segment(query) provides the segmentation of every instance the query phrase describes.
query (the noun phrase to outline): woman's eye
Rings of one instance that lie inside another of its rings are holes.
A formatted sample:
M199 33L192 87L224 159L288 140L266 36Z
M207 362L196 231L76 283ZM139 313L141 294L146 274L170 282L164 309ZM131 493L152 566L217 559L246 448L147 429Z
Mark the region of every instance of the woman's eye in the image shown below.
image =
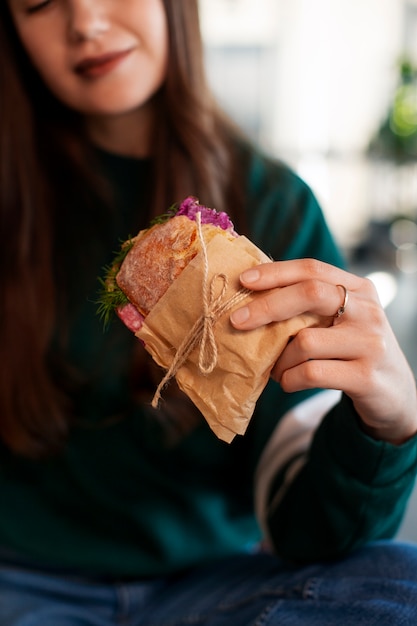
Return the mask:
M27 8L27 12L28 14L32 14L37 12L41 10L51 3L52 0L42 0L42 1L32 5Z

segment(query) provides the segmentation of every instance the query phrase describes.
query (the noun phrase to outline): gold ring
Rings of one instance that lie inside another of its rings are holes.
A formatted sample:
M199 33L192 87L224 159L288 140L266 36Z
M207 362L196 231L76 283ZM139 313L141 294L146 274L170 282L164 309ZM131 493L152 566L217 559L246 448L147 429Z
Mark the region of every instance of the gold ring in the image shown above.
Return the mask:
M343 289L344 293L344 298L343 303L338 309L334 317L337 318L341 317L345 312L349 297L348 292L345 286L341 284L338 284L337 287L341 287Z

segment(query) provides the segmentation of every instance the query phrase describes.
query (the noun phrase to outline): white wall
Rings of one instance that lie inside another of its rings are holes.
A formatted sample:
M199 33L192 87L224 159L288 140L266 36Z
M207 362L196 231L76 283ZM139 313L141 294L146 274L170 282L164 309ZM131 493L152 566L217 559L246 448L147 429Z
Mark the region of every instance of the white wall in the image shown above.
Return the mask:
M355 151L364 147L376 123L384 114L395 76L395 65L401 51L403 27L403 9L401 0L282 0L281 5L285 7L282 18L286 25L280 32L280 52L278 59L276 79L280 96L276 118L275 145L277 149L296 150L300 152Z
M332 228L340 242L348 247L355 241L376 209L374 194L375 174L363 154L369 141L385 114L396 83L398 62L404 50L404 7L407 0L249 0L201 0L203 32L208 49L238 46L258 47L258 59L265 58L264 65L247 65L246 80L242 80L242 68L235 72L238 82L233 86L233 72L218 62L211 76L214 87L239 120L249 119L248 108L257 106L261 119L258 138L272 152L287 160L312 186L319 198ZM267 64L267 71L261 69Z

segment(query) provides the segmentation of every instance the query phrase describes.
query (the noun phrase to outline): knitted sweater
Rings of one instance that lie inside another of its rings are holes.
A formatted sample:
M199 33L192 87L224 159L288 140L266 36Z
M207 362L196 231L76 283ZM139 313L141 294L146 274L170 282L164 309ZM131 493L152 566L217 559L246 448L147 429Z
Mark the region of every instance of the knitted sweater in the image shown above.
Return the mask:
M61 454L41 461L23 459L0 447L0 560L100 577L144 579L173 573L193 565L254 548L266 535L279 555L292 560L322 559L339 555L369 540L392 536L399 524L413 484L416 466L416 438L399 447L373 440L363 433L351 403L345 396L323 417L312 409L318 390L286 395L277 383L270 381L259 400L246 434L227 444L216 438L202 418L181 437L165 438L160 422L138 395L131 374L137 341L118 319L104 332L96 311L98 279L120 241L144 226L134 215L134 208L145 201L150 163L102 153L102 167L115 192L118 215L103 212L103 237L98 224L94 246L87 236L74 241L74 234L84 228L91 207L74 205L67 217L62 241L74 279L68 295L67 314L70 321L67 342L54 348L71 368L79 373L80 383L72 393L74 420L67 443ZM286 166L254 152L245 178L249 235L253 242L274 259L314 257L340 266L344 262L327 228L320 208L310 189Z

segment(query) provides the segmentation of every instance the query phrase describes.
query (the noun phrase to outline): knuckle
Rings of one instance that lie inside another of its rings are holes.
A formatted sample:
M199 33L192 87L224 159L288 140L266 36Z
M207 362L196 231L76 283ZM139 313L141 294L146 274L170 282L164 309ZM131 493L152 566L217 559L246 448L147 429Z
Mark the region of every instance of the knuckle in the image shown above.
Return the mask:
M377 300L378 296L376 287L374 283L371 279L367 277L363 277L362 280L363 291L369 296Z
M316 342L314 334L310 329L306 328L300 330L296 336L295 341L297 345L297 349L299 353L303 356L311 354L314 350Z
M358 369L358 383L361 389L367 390L372 389L376 386L378 381L378 377L375 368L370 365L368 361L363 361L365 362L360 363Z
M260 295L257 297L249 304L252 314L258 318L264 321L272 321L275 319L276 311L274 292L269 292L271 293Z
M381 360L385 355L387 351L387 346L385 338L383 335L378 333L373 336L371 340L371 344L369 350L370 355L373 361L376 359Z
M320 360L311 360L304 363L303 374L306 386L309 388L319 386L319 384L322 379L322 368Z
M316 259L312 258L307 258L303 260L303 269L306 276L313 277L321 276L323 272L323 264Z
M364 307L363 312L363 327L368 329L368 339L378 341L379 336L383 341L385 336L387 327L387 319L383 309L378 301L373 299L371 300L367 300L366 305L366 313Z
M273 309L271 301L269 297L265 296L258 299L257 300L256 305L258 314L260 314L264 319L268 319L272 316Z
M307 281L303 284L304 289L304 293L307 301L312 302L320 302L326 299L325 292L325 284L315 278Z
M360 288L359 290L362 294L367 300L370 304L373 303L376 309L380 310L382 313L382 310L379 293L377 288L375 284L371 279L371 278L365 277L361 278Z
M280 380L280 385L284 392L289 393L293 392L296 389L294 381L294 378L293 374L291 370L287 370L283 372L283 373Z
M318 361L306 361L299 369L297 376L295 376L292 369L284 371L281 377L280 384L282 388L285 392L289 393L300 388L313 388L319 386L321 368ZM301 377L302 383L301 387L296 383L300 381L300 375Z

